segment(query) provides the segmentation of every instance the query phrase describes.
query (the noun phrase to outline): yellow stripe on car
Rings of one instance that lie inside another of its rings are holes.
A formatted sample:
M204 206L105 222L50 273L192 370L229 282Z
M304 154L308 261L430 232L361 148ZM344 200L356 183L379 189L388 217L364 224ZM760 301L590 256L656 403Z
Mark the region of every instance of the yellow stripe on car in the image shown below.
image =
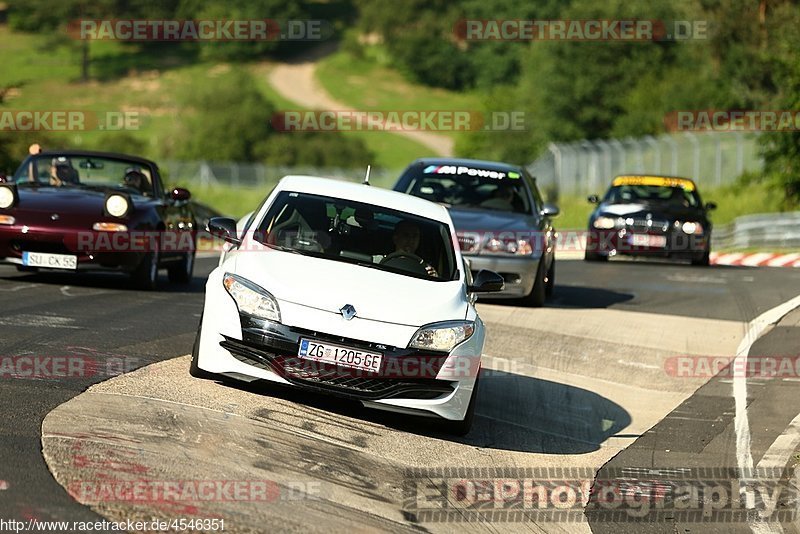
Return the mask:
M680 187L687 191L691 191L695 189L695 184L689 179L683 178L671 177L636 175L617 176L612 182L612 186L633 185L663 186L668 187Z

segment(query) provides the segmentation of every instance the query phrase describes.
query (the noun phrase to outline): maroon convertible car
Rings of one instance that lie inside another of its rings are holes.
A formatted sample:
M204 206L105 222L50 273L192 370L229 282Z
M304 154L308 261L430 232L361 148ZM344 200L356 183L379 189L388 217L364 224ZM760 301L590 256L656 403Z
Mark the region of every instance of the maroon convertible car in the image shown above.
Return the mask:
M114 270L128 273L138 288L155 289L159 268L167 269L170 282L187 283L192 279L197 229L188 191L179 187L165 193L157 165L152 161L124 154L70 150L41 152L28 156L14 174L0 181L0 262L15 264L20 271L49 269L65 271L90 270Z

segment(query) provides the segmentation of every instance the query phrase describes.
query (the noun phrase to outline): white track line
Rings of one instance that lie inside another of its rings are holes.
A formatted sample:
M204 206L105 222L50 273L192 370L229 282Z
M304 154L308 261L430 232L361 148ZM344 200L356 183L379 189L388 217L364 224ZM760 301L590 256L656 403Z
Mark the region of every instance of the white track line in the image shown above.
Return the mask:
M751 449L751 439L747 409L747 380L746 373L733 373L733 394L735 401L735 415L734 422L736 438L736 452L738 468L743 475L753 476L753 459ZM784 316L800 306L800 294L792 299L763 313L749 323L745 336L738 346L735 360L733 363L734 369L747 369L747 359L750 348L767 327L778 322ZM784 531L779 524L765 523L753 519L749 521L751 530L756 534L780 532ZM752 478L747 478L747 482L753 482Z

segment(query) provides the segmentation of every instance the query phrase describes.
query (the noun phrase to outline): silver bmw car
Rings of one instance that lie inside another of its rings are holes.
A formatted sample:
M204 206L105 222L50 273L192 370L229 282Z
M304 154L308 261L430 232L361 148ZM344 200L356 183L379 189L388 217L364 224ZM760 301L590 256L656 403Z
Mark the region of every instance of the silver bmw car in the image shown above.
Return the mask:
M529 306L541 307L553 291L555 278L555 232L551 219L559 214L558 207L545 203L534 179L524 167L498 162L450 158L424 158L416 160L408 166L394 186L395 190L443 204L448 208L456 229L459 245L472 273L485 269L499 273L505 279L505 290L491 297L521 299L522 303Z

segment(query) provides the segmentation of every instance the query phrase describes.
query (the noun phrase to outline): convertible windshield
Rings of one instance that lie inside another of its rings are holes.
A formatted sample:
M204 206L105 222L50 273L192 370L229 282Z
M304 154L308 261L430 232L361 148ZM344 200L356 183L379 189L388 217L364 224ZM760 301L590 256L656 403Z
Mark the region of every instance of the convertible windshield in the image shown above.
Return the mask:
M405 192L431 201L453 206L523 213L530 213L529 198L520 173L451 165L430 165L426 167L417 167L409 170L413 175Z
M253 234L258 241L268 246L282 250L394 272L404 275L438 281L458 280L453 243L449 227L443 223L382 207L341 199L303 193L283 191L278 196Z
M640 202L659 203L666 204L678 207L698 207L701 203L696 191L692 190L688 190L681 187L673 187L646 185L623 185L611 187L605 197L604 201L611 203L635 203Z
M138 163L121 159L86 156L48 154L32 158L29 163L20 167L13 179L18 185L33 184L40 186L71 187L89 186L94 187L112 187L147 196L153 196L152 177L149 168Z

